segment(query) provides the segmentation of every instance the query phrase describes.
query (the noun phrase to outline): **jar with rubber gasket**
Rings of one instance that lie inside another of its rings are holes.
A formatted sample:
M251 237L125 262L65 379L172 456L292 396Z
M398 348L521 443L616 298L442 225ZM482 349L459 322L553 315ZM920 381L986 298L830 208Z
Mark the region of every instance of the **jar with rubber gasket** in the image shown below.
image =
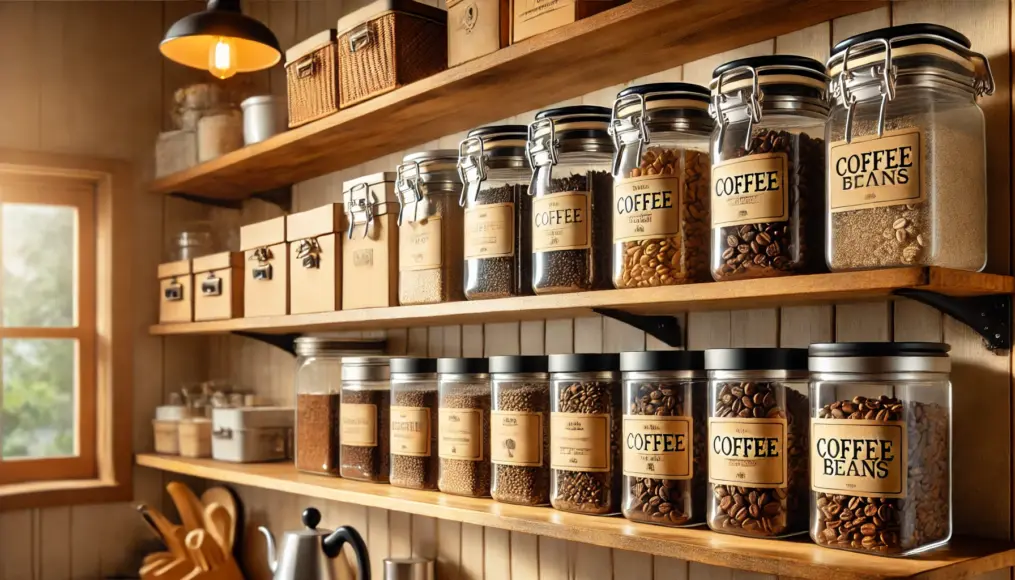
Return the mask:
M487 126L472 130L460 144L458 164L460 176L464 185L459 201L464 208L464 294L470 300L506 297L531 294L531 198L527 195L531 173L525 153L527 127L523 125Z
M975 271L985 268L987 252L987 189L984 117L976 98L993 93L994 83L986 56L970 50L970 40L953 29L931 24L913 24L871 31L847 39L835 46L828 64L833 104L826 129L828 148L828 266L835 271L912 266L935 266Z
M610 130L617 151L614 159L613 234L613 285L618 288L661 286L709 280L707 239L710 226L709 176L710 172L709 141L713 123L708 113L709 91L706 87L685 83L658 83L627 88L619 93L614 104Z
M716 123L712 139L711 206L711 269L714 280L732 280L814 272L824 269L822 245L825 198L825 167L824 125L828 112L827 92L828 78L821 62L800 56L776 55L739 59L722 65L713 71L710 112Z

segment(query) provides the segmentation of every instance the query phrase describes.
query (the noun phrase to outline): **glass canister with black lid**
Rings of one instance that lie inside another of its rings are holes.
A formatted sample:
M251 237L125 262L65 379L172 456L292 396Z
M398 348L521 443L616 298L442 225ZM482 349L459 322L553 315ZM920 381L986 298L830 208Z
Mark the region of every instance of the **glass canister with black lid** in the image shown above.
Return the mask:
M491 470L490 455L490 426L491 392L488 360L484 358L440 358L438 362L439 392L439 413L438 442L440 463L438 486L440 492L473 497L486 497L490 495Z
M343 478L380 483L387 483L389 479L390 463L390 398L391 392L389 358L382 356L343 357L341 374L342 380L340 419L341 465L340 474Z
M391 379L390 438L391 460L390 485L415 489L436 490L437 486L439 465L437 451L439 395L438 390L437 359L427 358L400 357L390 359Z
M550 381L548 371L548 360L546 356L495 356L488 358L493 392L491 418L491 459L493 466L491 494L496 501L524 505L545 505L549 503L549 486L550 478L549 461Z

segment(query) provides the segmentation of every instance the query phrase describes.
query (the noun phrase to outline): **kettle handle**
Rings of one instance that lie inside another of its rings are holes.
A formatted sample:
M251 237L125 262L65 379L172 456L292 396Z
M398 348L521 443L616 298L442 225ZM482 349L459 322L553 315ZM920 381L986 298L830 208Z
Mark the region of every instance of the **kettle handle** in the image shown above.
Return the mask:
M360 580L371 580L369 556L367 546L359 533L353 528L349 526L342 526L322 540L323 552L330 558L335 558L340 552L347 541L352 547L356 557Z

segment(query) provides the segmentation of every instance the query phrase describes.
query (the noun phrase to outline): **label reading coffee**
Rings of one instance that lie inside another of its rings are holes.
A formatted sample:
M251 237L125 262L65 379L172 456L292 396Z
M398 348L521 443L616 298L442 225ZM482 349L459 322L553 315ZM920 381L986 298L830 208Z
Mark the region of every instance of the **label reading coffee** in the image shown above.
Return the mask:
M576 413L556 413L551 413L551 468L563 470L591 472L610 472L610 416L606 414L595 415Z
M902 421L851 420L836 419L811 419L811 488L817 492L885 498L906 498L907 460L907 441L906 424Z
M709 460L709 481L714 484L759 487L787 487L787 458L785 454L787 423L786 419L720 418L710 418L708 430Z
M680 232L680 223L679 177L642 176L619 181L614 188L613 229L614 242L632 241L673 236Z
M491 411L491 462L497 464L539 467L543 465L543 433L542 416L537 413L502 411Z
M920 202L925 199L921 176L921 133L917 128L884 133L880 138L876 135L855 138L848 144L844 141L833 143L829 149L830 209L834 212Z
M588 249L590 245L590 196L589 192L564 192L536 197L532 202L533 224L533 251L538 252L579 249Z
M450 409L440 408L439 413L439 457L445 459L452 459L476 461L483 461L483 440L482 411L478 409Z
M788 165L786 153L770 153L747 156L722 162L712 166L711 204L712 228L718 227L757 223L783 222L788 220L788 189L785 183Z
M370 404L354 404L348 403L340 405L340 440L342 445L373 447L377 445L377 416L376 405Z
M464 229L465 233L464 248L465 259L504 257L510 257L514 255L514 203L499 203L478 206L464 210Z
M624 451L623 456L623 473L627 476L667 479L690 479L693 475L692 427L693 423L692 417L668 417L625 415L623 422Z
M390 411L391 453L397 455L426 457L431 455L430 408L391 406Z
M442 263L441 228L441 219L439 215L430 217L424 222L404 222L399 230L399 270L404 271L410 271L440 268Z

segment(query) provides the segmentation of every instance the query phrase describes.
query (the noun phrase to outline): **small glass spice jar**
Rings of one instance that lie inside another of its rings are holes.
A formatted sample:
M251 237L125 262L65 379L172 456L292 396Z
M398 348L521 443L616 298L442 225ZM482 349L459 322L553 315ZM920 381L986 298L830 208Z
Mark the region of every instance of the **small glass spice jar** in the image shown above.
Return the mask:
M712 139L711 200L711 271L715 281L776 276L821 270L825 197L825 150L822 130L828 113L827 82L824 65L810 58L790 55L773 55L733 60L715 69L710 87L712 100L709 111L716 123Z
M554 508L565 511L595 515L612 515L620 512L621 485L620 447L622 408L618 354L559 354L549 356L549 369L551 373L551 440L550 444L551 474L550 502Z
M625 414L623 418L623 514L627 519L670 526L690 526L702 524L705 519L707 468L706 440L707 436L707 382L704 367L704 351L647 351L643 352L625 352L620 355L620 368L623 374Z
M385 357L347 357L342 360L342 382L340 419L341 465L340 474L343 478L382 483L388 482L390 467L389 435L390 381L389 359Z
M550 387L547 356L496 356L489 359L493 393L491 417L491 461L493 465L491 495L496 501L525 505L545 505L549 503L549 447Z
M393 358L390 362L392 403L390 413L391 433L390 437L391 459L390 485L415 489L433 490L437 489L439 463L437 459L438 413L438 398L437 359L429 358Z
M438 441L440 464L438 487L441 492L472 497L488 497L490 493L491 474L490 451L490 426L491 392L487 358L442 358L438 360L439 386L439 436Z
M708 88L688 83L658 83L631 87L620 91L614 104L610 130L616 149L614 164L613 229L613 283L616 288L659 286L709 280L707 239L710 225L709 177L710 173L709 144L713 123L708 113L709 93Z
M951 397L949 344L915 342L911 343L835 343L811 345L809 362L811 373L810 393L812 414L810 451L811 473L810 534L815 543L823 546L886 555L910 555L943 545L950 539L952 528L951 489Z
M807 350L782 348L731 348L706 350L705 363L709 379L708 468L710 491L706 514L709 527L715 531L748 536L781 537L804 532L807 525L807 495L810 487L806 453L807 445L808 405L806 393L807 374Z

